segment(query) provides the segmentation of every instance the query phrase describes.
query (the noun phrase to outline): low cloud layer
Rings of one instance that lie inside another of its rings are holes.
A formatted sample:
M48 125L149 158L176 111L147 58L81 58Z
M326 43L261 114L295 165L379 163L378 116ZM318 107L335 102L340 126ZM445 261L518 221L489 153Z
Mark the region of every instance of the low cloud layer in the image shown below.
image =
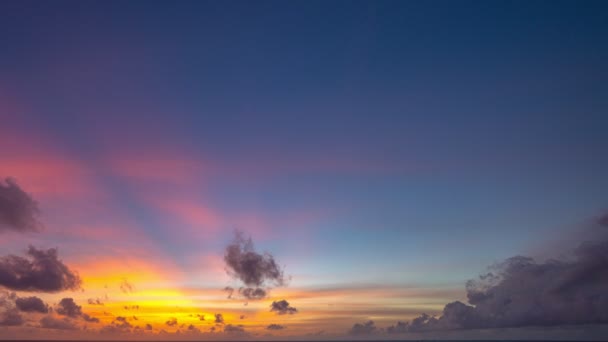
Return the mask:
M24 322L23 318L19 312L16 308L9 308L0 312L0 326L19 326L23 324Z
M5 232L36 232L40 230L42 226L38 220L39 211L37 203L30 195L23 191L13 179L7 178L4 182L0 180L0 233Z
M368 335L373 334L379 331L374 322L370 320L364 323L357 323L353 325L349 332L352 335Z
M0 326L18 326L23 325L25 321L21 313L48 313L50 308L39 298L34 296L32 297L18 297L16 293L5 291L0 291Z
M225 333L234 334L246 334L246 332L243 326L241 325L236 325L228 324L224 327L224 331Z
M278 324L271 324L266 327L267 330L281 330L285 329L285 326Z
M290 306L289 302L285 300L280 300L282 301L274 301L272 302L270 311L276 313L280 315L290 314L294 314L298 312L298 310L294 307Z
M531 258L519 256L511 258L490 268L488 272L477 279L469 281L466 286L469 305L458 301L447 304L439 317L434 317L424 314L409 322L400 322L386 329L388 333L398 333L461 329L479 329L536 326L552 326L608 323L608 254L608 239L602 238L581 244L568 258L538 262ZM594 228L601 232L603 237L608 229L608 218L602 217L596 223Z
M27 252L27 257L23 257L12 255L5 256L0 259L0 285L8 289L22 291L57 292L68 290L75 290L80 289L81 284L81 280L77 273L69 269L58 257L57 249L39 250L30 246Z
M272 255L268 253L261 254L255 251L251 238L245 238L242 232L236 232L233 243L226 247L224 259L228 273L241 281L249 288L259 288L268 285L273 285L280 286L285 284L284 274Z
M60 319L52 316L44 316L40 321L40 326L47 329L68 330L77 330L78 326L72 321L67 318Z

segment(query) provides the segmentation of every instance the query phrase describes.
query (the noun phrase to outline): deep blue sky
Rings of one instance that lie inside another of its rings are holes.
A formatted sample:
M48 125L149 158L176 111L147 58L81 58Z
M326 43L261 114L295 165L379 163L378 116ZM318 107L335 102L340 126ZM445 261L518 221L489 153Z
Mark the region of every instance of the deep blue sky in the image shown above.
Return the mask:
M262 247L279 255L294 277L295 286L324 286L330 284L420 284L458 287L490 263L517 254L538 254L537 246L607 208L608 190L608 2L602 1L246 1L206 2L17 1L0 3L0 108L6 147L0 150L0 174L34 186L50 229L92 223L96 227L128 222L187 273L193 273L198 256L220 250L234 227L250 232ZM63 184L71 184L77 175L76 189L101 187L105 196L93 199L94 213L77 206L88 202L70 192L61 198ZM38 174L33 167L16 163L20 158L75 166L76 171ZM64 252L74 258L89 249L76 236ZM66 236L50 234L39 243L56 244ZM195 276L183 279L183 284L207 285ZM188 234L201 229L210 234L198 239ZM200 217L200 207L211 213Z

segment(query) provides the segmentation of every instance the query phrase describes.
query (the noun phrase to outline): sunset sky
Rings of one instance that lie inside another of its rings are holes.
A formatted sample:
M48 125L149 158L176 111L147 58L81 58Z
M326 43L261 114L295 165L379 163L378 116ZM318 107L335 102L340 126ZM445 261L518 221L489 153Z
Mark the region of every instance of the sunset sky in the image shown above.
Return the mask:
M176 1L1 1L0 14L0 339L285 339L598 338L608 336L608 51L608 2L518 1ZM481 277L494 264L493 277Z

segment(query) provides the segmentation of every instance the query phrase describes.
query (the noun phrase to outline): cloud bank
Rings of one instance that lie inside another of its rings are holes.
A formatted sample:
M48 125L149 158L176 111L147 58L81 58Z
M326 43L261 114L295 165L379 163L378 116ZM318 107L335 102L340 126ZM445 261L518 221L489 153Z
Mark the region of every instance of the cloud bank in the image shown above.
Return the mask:
M352 335L369 335L375 333L379 331L375 324L372 320L370 320L362 324L358 323L354 324L352 328L350 329L349 333Z
M608 324L608 253L608 241L605 237L605 233L608 228L608 216L604 216L597 220L594 227L603 238L583 243L568 258L538 262L531 258L520 256L513 257L493 266L484 274L466 283L467 297L470 305L457 301L447 304L439 318L423 314L409 322L400 322L387 328L387 333L395 333L466 329L475 329L593 324Z

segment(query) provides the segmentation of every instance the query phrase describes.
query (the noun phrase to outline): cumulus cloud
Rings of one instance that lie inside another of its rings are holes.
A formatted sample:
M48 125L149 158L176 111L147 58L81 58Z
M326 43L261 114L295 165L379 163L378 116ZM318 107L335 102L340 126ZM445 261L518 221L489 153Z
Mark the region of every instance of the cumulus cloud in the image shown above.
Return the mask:
M390 332L413 332L460 329L504 328L513 327L575 325L578 324L608 324L608 255L608 239L602 238L583 243L569 256L565 258L540 262L528 257L518 256L510 258L489 268L487 273L480 275L477 279L468 281L466 285L468 304L457 301L447 304L439 317L434 317L424 314L407 323L401 322L387 329ZM608 229L608 220L602 216L596 223L596 228ZM600 235L605 237L605 231Z
M289 301L288 303L285 299L280 301L274 301L272 302L270 312L275 312L280 315L290 314L294 314L298 312L298 310L294 307L290 306Z
M78 274L68 268L58 257L57 249L39 250L31 246L28 249L26 258L18 256L12 255L5 256L0 258L0 285L12 290L25 291L56 292L67 290L76 290L80 288L81 284L81 280Z
M220 313L214 315L215 319L214 323L215 322L217 324L224 324L224 319L222 314Z
M43 300L35 296L30 297L26 297L18 298L15 301L16 306L20 311L25 312L31 312L48 313L49 309L47 304L44 303Z
M278 324L271 324L266 327L267 330L281 330L285 329L285 326Z
M197 314L196 317L198 317L200 321L204 321L205 319L205 315L203 314Z
M61 319L56 318L52 316L44 316L40 321L40 326L47 329L68 330L77 330L78 328L76 324L72 321L67 318Z
M258 288L267 284L272 285L280 286L285 284L284 274L272 255L268 253L261 254L255 251L251 238L245 238L242 232L236 232L234 240L231 244L226 247L224 258L227 271L230 275L243 282L247 287Z
M370 320L366 322L362 324L363 323L357 323L353 325L349 332L352 335L369 335L377 332L378 330L375 324L372 320Z
M37 203L30 195L23 191L13 179L7 178L3 183L0 179L0 233L12 231L15 232L36 232L40 230L42 226L38 220L39 211Z
M77 305L73 299L74 298L62 298L55 310L56 314L67 316L73 318L80 317L82 314L81 306Z
M177 325L178 323L177 319L172 317L173 318L171 318L164 323L168 326L171 326L172 327Z

